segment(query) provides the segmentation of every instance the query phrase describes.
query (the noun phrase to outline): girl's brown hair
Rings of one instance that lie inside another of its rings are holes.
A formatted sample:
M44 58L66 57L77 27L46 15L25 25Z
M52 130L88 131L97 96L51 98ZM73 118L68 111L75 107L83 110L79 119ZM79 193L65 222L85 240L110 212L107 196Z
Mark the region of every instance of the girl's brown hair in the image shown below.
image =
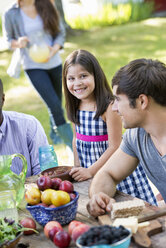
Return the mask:
M68 118L68 119L74 123L79 124L77 118L77 111L79 108L80 100L78 99L70 93L67 87L66 80L67 82L67 76L68 70L70 66L78 64L85 68L88 72L94 76L95 83L95 87L94 92L97 108L96 114L94 118L97 118L103 114L106 110L109 104L113 99L113 95L112 92L105 75L103 71L96 58L89 52L85 50L75 50L66 58L63 69L63 83L64 91L66 102L66 107Z
M44 30L48 31L51 35L53 37L55 37L60 30L59 29L59 16L57 11L53 4L52 4L50 0L35 0L35 5L37 12L43 20ZM21 0L18 0L19 7L21 4Z

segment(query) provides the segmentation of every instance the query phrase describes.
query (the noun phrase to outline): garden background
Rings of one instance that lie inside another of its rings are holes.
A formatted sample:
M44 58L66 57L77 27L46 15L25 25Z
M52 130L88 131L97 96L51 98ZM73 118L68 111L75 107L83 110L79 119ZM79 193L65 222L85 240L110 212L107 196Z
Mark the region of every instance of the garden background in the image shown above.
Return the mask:
M65 19L70 28L70 32L68 32L63 52L61 54L63 61L64 61L68 54L77 49L85 49L94 54L99 61L110 83L114 74L120 67L125 65L131 60L139 58L147 58L158 59L165 63L166 63L166 33L165 29L166 25L166 17L158 18L154 17L154 10L152 4L142 2L142 1L119 4L115 6L110 3L110 1L104 4L104 0L103 0L103 4L101 4L95 13L89 13L85 11L81 14L70 16L65 14ZM40 121L44 128L50 143L51 144L49 136L50 129L49 124L49 119L47 109L41 98L27 79L22 71L19 79L15 79L8 76L6 72L10 62L12 53L11 51L0 51L0 77L3 81L6 98L4 106L4 110L10 110L27 113L35 116ZM66 155L66 150L60 146L56 146L55 150L58 155L58 160L64 159ZM81 2L75 0L73 4L77 4L77 8L81 9L83 7ZM0 29L1 34L2 36L2 29ZM65 103L63 99L63 107ZM75 11L78 13L78 9Z

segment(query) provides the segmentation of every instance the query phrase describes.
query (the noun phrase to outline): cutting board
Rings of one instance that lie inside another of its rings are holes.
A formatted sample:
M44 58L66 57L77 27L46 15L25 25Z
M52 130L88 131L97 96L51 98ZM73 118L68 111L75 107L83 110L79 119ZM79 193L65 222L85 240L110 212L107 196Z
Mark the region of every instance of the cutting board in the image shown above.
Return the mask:
M139 222L149 221L150 223L148 226L140 228L138 228L138 230L136 234L133 234L133 241L141 247L150 248L151 246L151 240L150 238L151 236L156 234L162 232L162 226L160 222L159 222L157 218L162 216L166 215L166 208L160 208L153 206L151 206L147 204L142 212L138 217L138 222L141 223ZM108 214L106 214L98 217L99 223L103 225L111 225L113 222Z

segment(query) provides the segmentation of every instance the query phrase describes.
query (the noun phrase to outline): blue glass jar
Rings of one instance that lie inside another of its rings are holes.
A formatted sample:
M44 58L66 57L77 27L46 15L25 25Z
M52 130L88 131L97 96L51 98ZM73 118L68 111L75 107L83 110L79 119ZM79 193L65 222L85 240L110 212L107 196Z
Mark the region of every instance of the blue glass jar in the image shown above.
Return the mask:
M52 168L58 166L58 162L56 154L52 145L47 145L49 146L43 146L39 147L39 160L41 171L43 171L49 168Z

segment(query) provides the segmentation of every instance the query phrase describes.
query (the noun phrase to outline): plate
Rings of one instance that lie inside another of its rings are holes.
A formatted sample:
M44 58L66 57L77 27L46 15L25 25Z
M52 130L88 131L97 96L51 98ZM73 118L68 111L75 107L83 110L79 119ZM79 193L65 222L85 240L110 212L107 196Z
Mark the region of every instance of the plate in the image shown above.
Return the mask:
M42 172L41 174L43 175L47 175L51 178L55 178L57 177L62 179L63 180L73 181L73 179L69 174L70 170L74 167L72 166L58 166L56 167L50 168L43 171Z

